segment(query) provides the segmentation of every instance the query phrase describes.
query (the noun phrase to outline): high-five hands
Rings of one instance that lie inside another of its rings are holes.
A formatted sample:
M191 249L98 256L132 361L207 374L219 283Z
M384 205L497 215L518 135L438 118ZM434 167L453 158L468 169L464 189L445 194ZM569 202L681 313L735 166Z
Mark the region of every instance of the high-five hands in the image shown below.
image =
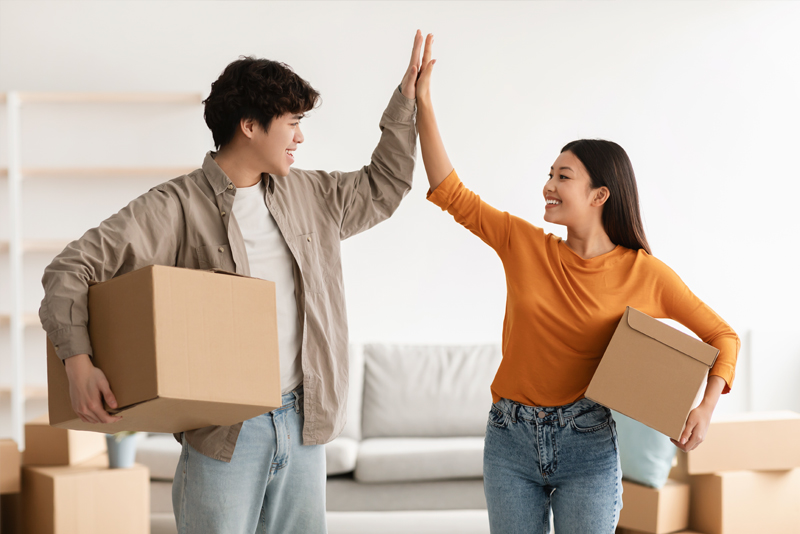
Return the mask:
M403 95L410 99L419 98L419 81L427 69L426 96L429 94L430 74L430 68L435 61L431 62L431 45L433 41L433 35L428 33L424 53L421 60L422 46L422 33L418 29L415 35L411 58L408 68L401 82L401 91Z

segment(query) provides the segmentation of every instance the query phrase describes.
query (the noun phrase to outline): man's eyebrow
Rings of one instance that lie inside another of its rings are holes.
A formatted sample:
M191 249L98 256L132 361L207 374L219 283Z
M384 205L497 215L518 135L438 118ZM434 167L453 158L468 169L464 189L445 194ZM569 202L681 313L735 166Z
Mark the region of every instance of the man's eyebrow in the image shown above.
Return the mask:
M303 119L305 116L305 114L301 113L302 114L297 114L293 115L293 119L298 119L296 120Z

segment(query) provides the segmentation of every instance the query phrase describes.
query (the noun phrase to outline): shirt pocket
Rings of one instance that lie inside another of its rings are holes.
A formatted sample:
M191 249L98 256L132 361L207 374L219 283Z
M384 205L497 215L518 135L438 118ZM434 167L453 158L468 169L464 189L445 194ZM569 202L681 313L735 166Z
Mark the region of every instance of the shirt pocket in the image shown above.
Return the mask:
M235 272L235 266L233 262L229 245L209 245L203 246L195 247L195 255L197 262L198 268L203 270L218 269Z
M319 236L315 231L297 236L297 248L299 255L299 260L305 291L313 293L320 293L324 292L324 275L322 267L321 249L319 241Z

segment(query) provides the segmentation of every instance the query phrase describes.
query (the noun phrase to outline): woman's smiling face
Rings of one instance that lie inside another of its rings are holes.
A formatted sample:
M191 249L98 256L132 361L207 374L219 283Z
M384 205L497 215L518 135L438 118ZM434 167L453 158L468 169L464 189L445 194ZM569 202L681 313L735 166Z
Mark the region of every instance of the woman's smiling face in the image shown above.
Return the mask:
M588 217L593 198L591 184L591 179L582 162L571 151L565 151L559 155L550 170L549 177L543 189L543 194L546 202L544 220L551 223L572 226L578 224Z

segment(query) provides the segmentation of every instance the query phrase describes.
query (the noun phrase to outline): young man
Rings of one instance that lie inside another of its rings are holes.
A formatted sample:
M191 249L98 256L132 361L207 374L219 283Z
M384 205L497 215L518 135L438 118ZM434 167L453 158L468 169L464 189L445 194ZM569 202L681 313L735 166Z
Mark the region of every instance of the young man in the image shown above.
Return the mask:
M230 427L208 427L179 434L183 449L173 485L173 504L179 533L325 533L325 443L337 436L344 426L348 384L348 341L340 256L340 241L367 229L390 216L411 187L416 148L415 89L423 37L417 31L409 67L381 119L382 136L369 164L354 173L292 170L295 149L303 142L299 119L318 102L318 93L285 65L264 59L244 58L230 64L214 84L205 104L205 117L219 152L207 153L202 168L154 188L65 248L44 272L45 297L40 310L41 321L66 368L73 408L83 421L101 424L118 420L103 409L102 398L113 408L117 404L103 373L92 365L87 306L88 285L154 264L200 269L218 268L276 281L281 379L284 406L274 411Z

